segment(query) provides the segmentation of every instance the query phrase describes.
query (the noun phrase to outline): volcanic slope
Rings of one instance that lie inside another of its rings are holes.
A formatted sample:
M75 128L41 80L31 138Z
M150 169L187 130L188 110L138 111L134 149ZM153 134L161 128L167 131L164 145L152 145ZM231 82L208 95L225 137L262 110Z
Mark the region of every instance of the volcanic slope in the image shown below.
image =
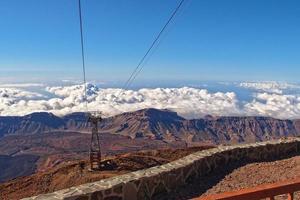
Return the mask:
M0 185L0 199L7 200L19 199L22 198L37 195L43 193L53 192L53 191L74 186L107 178L118 175L167 163L185 156L196 151L210 148L213 146L204 146L200 147L194 147L182 149L167 149L146 151L142 151L120 155L107 157L102 163L106 166L102 171L96 172L89 172L89 166L87 160L75 161L60 164L55 167L44 172L39 172L30 176L15 179L7 182Z
M72 132L52 132L50 133L28 135L12 135L4 137L0 139L0 167L1 171L0 176L0 183L21 176L26 176L38 171L46 171L64 162L87 158L89 151L89 147L91 134L87 134ZM177 148L184 147L185 143L176 142L171 144L169 144L159 140L151 140L143 138L132 139L128 137L116 134L101 133L100 138L102 151L102 155L105 156L134 152L142 150L146 150L166 148Z

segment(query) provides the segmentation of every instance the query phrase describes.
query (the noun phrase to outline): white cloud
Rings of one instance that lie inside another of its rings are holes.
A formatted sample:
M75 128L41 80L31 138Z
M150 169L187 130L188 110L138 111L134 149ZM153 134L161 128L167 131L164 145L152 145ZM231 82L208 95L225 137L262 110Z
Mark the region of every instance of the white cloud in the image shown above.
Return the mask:
M277 118L300 118L300 97L296 95L286 95L275 93L262 92L254 95L251 100L242 104L234 92L220 92L212 93L205 89L198 89L189 87L175 88L165 88L130 90L125 90L113 88L104 89L100 89L91 84L87 84L87 91L88 111L101 111L107 116L111 116L117 114L146 108L169 109L177 112L182 116L189 118L198 118L209 114L217 116L250 115L269 116ZM28 91L24 89L6 88L0 88L0 115L23 115L39 111L43 111L52 112L57 115L63 115L74 112L85 111L85 104L83 91L84 89L83 85L72 85L74 86L54 87L47 87L46 91L53 94L54 97L47 98L41 94Z
M243 82L239 84L239 86L245 88L254 89L259 91L271 93L282 94L284 89L299 89L300 87L299 85L292 84L280 82L271 81L268 81L264 82Z
M43 95L35 92L32 92L24 90L13 88L0 88L0 96L1 100L2 98L15 99L13 100L23 99L30 99L43 97Z
M25 107L28 102L33 101L33 99L37 99L44 98L45 96L41 94L24 90L13 88L0 88L0 115L13 115L26 114L30 112L30 108ZM17 109L23 109L18 111L17 110Z
M10 84L0 84L0 88L19 88L34 87L44 87L44 84L38 83L14 83Z
M209 93L208 90L183 87L184 88L168 88L146 89L141 89L137 91L127 90L127 91L111 89L100 90L93 103L91 103L91 107L99 105L101 110L107 113L115 114L121 112L132 111L144 108L155 108L162 109L166 108L177 112L184 117L193 118L204 116L208 114L215 115L236 115L239 111L236 96L234 93Z
M262 93L258 93L253 101L245 105L245 112L249 115L255 115L268 116L276 118L287 119L300 118L300 97L296 95L284 95L276 94Z
M132 90L110 89L100 89L88 83L87 88L88 98L87 96L89 110L98 110L109 116L129 111L133 111L145 108L155 108L162 109L167 108L176 111L183 116L190 118L201 117L208 114L215 115L235 115L239 114L236 96L234 92L223 93L219 92L215 93L210 93L206 90L185 87L181 88L165 88ZM8 100L0 105L0 115L22 115L38 111L45 111L52 112L59 115L64 115L72 112L85 111L83 89L83 85L73 85L75 86L57 87L47 87L46 90L51 93L55 94L57 97L46 100L33 100L27 97L39 95L38 94L17 90L12 94L14 94L25 98L17 98L10 94L4 98L1 97L1 100Z

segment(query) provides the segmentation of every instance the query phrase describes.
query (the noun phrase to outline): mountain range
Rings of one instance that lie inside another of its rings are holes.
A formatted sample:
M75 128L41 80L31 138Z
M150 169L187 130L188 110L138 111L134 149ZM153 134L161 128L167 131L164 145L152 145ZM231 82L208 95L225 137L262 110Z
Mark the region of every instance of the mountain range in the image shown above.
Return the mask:
M250 142L261 141L283 137L298 136L300 132L300 120L283 120L266 117L240 117L218 117L208 116L198 119L186 119L180 116L175 112L168 110L160 110L159 109L144 109L133 112L124 113L111 117L103 119L99 124L99 130L103 133L107 133L116 134L133 138L143 138L159 140L168 142L183 141L187 143L200 142L210 142L215 144L224 143ZM25 135L40 134L52 132L66 132L70 131L83 132L89 132L91 129L91 124L87 123L87 115L84 113L74 113L61 117L56 116L50 113L42 112L40 113L34 113L24 116L4 116L0 117L0 137L11 135Z
M172 148L183 148L187 146L212 146L218 144L243 143L268 140L284 137L294 137L300 135L300 120L283 120L266 117L218 117L208 116L198 119L186 119L169 110L148 109L144 109L133 112L129 112L106 118L99 123L101 150L104 157L145 150ZM89 150L91 131L91 124L87 122L87 113L73 113L62 117L56 116L50 113L42 112L38 113L34 113L24 116L0 116L0 168L2 172L0 176L0 183L15 178L49 170L56 166L68 162L87 158Z

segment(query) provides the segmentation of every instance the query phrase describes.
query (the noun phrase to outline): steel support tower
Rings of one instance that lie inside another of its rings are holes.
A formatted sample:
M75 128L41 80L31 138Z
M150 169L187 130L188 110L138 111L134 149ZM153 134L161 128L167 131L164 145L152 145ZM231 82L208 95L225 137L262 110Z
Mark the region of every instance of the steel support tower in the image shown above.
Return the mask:
M92 122L92 132L90 148L90 169L93 170L100 170L101 164L101 153L100 138L98 130L98 124L102 119L99 115L95 114L90 114L88 120L91 124Z

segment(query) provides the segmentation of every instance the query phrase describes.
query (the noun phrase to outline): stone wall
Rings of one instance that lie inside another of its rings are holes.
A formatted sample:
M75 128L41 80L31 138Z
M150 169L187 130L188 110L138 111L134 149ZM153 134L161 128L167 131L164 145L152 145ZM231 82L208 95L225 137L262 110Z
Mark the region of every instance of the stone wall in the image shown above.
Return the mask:
M300 150L300 138L294 138L296 139L280 140L250 144L227 146L220 146L215 148L194 153L178 160L162 165L143 170L138 171L115 177L62 190L53 193L36 196L37 197L26 198L26 200L50 199L83 200L114 200L123 199L127 200L146 199L156 199L157 195L170 192L181 186L192 182L193 180L198 179L230 163L239 162L247 163L259 161L270 161L288 157L299 154Z

